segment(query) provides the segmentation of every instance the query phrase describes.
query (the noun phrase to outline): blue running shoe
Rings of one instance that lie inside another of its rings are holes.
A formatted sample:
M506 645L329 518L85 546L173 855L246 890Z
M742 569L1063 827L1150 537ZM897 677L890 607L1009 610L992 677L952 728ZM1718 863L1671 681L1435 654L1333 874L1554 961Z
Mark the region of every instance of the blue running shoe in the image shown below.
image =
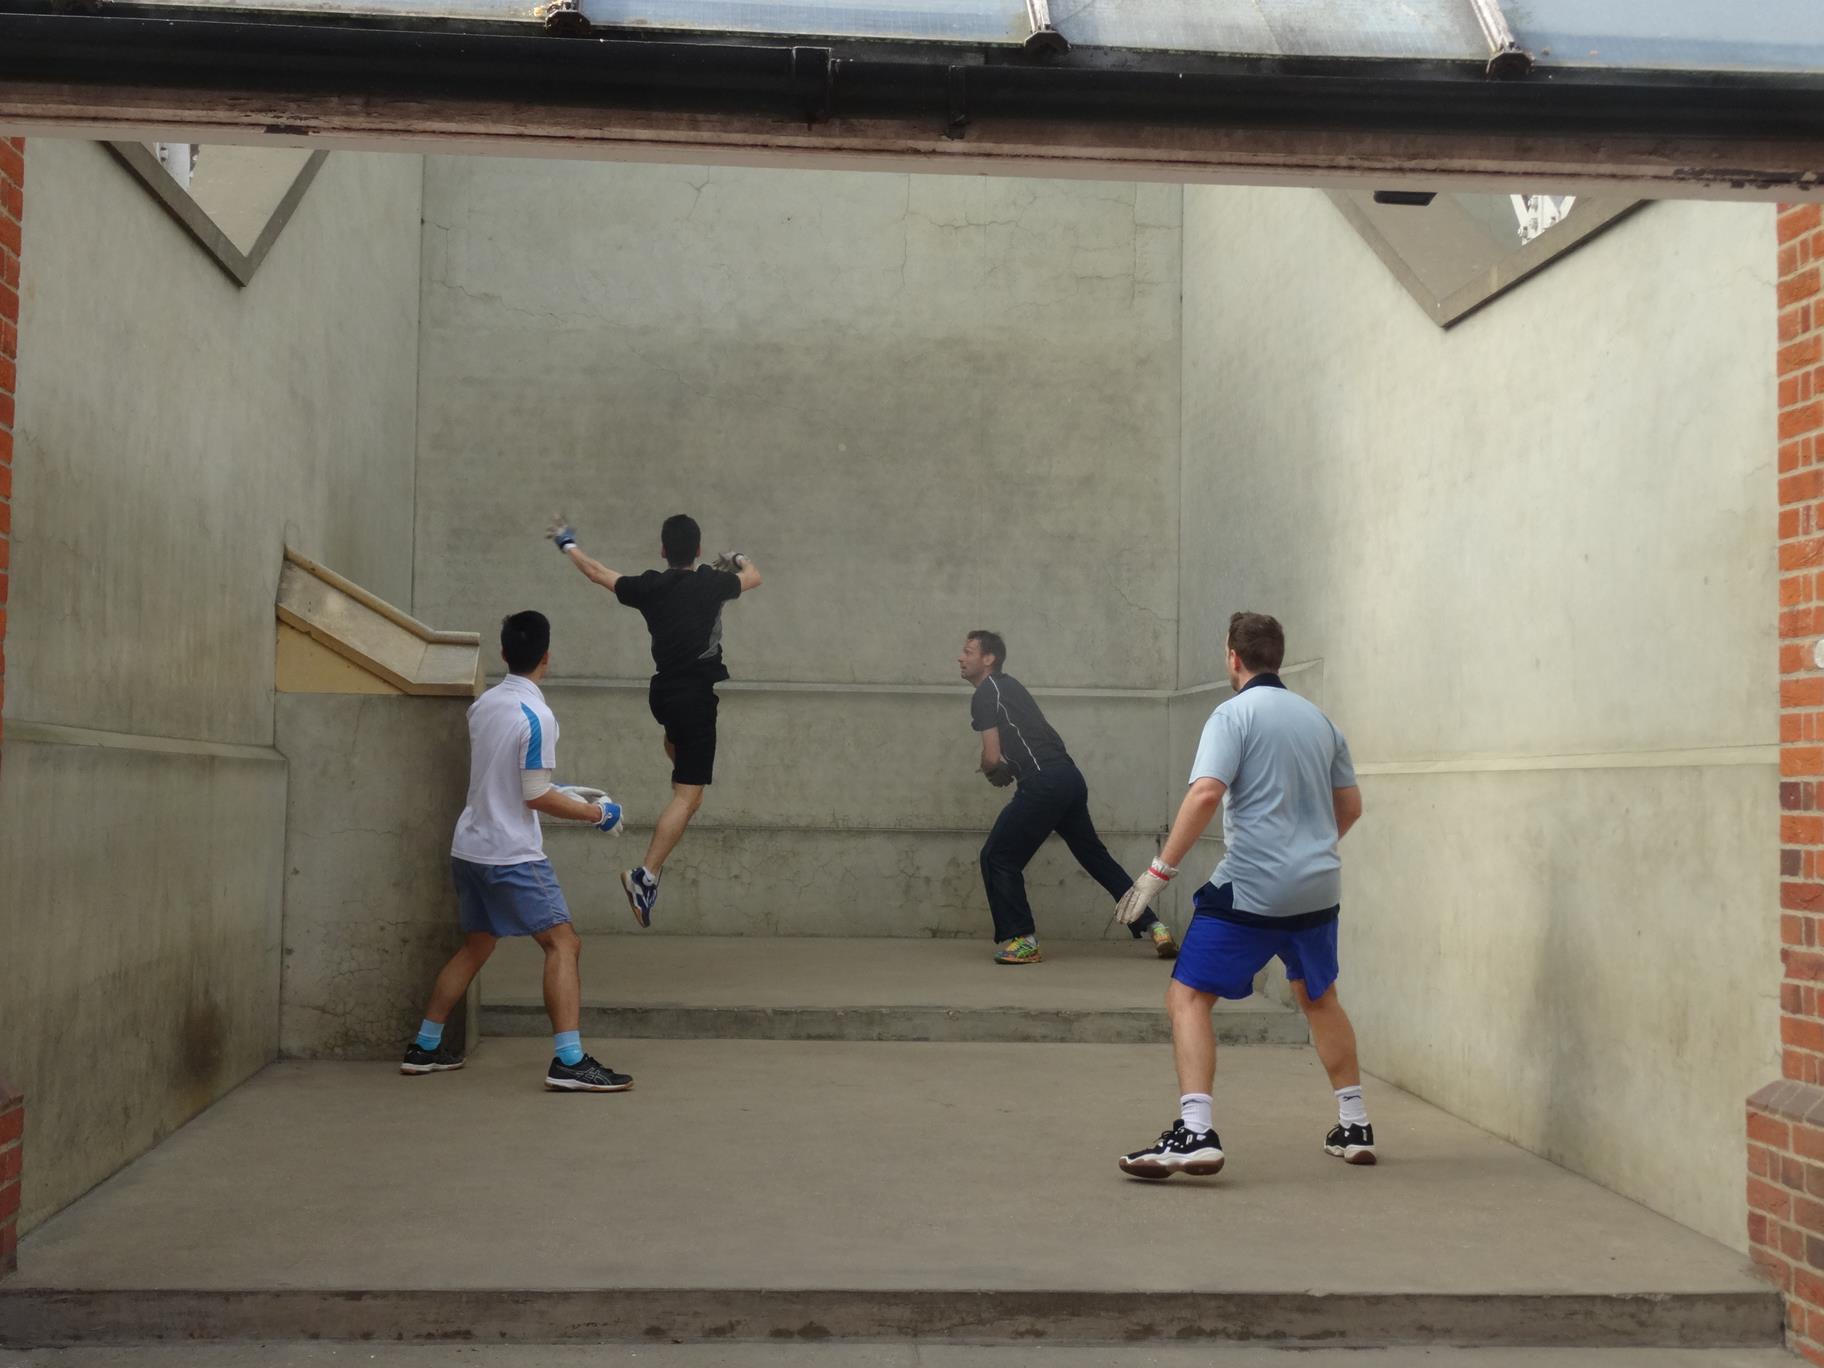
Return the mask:
M658 879L642 867L638 867L623 874L621 881L636 922L643 928L650 927L653 908L658 898Z

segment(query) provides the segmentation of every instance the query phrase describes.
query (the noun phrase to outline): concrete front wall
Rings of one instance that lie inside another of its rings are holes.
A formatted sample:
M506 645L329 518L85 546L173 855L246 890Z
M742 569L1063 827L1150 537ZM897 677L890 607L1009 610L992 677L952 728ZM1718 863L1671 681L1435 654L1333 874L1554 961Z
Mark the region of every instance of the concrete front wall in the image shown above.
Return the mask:
M1776 868L1766 845L1777 815L1773 542L1765 535L1774 482L1772 211L1766 207L1654 204L1446 333L1430 323L1323 195L1288 191L1189 190L1186 197L1183 683L1219 678L1226 617L1236 607L1272 611L1287 624L1290 662L1321 661L1323 703L1352 741L1368 812L1345 846L1344 990L1370 1070L1735 1246L1744 1244L1742 1098L1778 1070Z
M1151 831L1160 813L1134 811L1127 795L1157 792L1157 751L1109 746L1097 731L1163 734L1159 694L1175 676L1180 191L1171 187L431 158L427 163L416 599L418 617L490 634L504 612L535 605L554 620L553 677L578 684L643 680L651 669L643 623L560 561L540 534L549 511L568 509L590 552L623 571L656 564L661 519L688 510L704 525L707 551L738 546L762 563L766 585L726 611L726 651L735 679L817 687L757 695L726 688L717 786L668 875L659 928L879 934L986 934L975 854L1002 799L976 775L965 688L926 697L854 688L949 686L965 630L991 626L1010 639L1010 671L1032 686L1110 690L1096 708L1055 710L1089 777L1097 818ZM655 729L637 689L598 696L554 690L568 777L603 784L648 822L669 790ZM1060 854L1047 853L1032 874L1042 934L1079 934L1107 915L1074 893ZM599 876L639 855L633 839L585 857ZM574 770L572 743L609 747ZM1145 837L1116 852L1131 864L1151 854Z
M990 924L977 860L982 842L1008 796L972 772L980 749L967 727L967 694L824 692L724 687L717 785L667 874L658 927L670 932L714 935L987 936ZM580 826L547 826L547 848L581 930L636 931L616 879L641 853L669 772L640 688L559 687L545 691L560 724L559 767L564 777L605 786L629 806L629 833L619 840ZM1156 763L1164 745L1164 711L1158 699L1062 696L1040 700L1089 777L1092 814L1110 851L1132 871L1154 854L1159 815ZM1110 925L1112 902L1053 839L1027 870L1028 893L1042 936L1091 939L1127 933Z
M250 286L239 289L100 145L46 138L30 142L31 199L25 231L0 843L0 1067L30 1095L23 1221L34 1225L274 1057L278 1033L286 769L273 744L274 591L286 540L386 597L409 602L421 160L333 154Z

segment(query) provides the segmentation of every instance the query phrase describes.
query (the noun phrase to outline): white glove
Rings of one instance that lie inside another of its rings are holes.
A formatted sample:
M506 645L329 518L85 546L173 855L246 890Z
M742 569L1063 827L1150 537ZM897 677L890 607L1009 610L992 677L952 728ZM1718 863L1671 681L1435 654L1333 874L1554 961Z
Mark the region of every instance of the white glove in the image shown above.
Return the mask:
M624 825L622 809L603 790L587 786L557 785L559 791L576 800L599 808L599 816L593 824L599 829L616 836L623 834Z
M1130 925L1139 919L1149 908L1152 902L1178 872L1177 868L1155 859L1118 902L1115 917L1122 925Z
M560 553L567 552L568 548L577 542L575 530L570 524L566 515L560 512L552 516L546 531L547 539L552 540Z
M712 563L712 567L719 570L737 573L745 567L746 558L742 553L735 551L721 553Z

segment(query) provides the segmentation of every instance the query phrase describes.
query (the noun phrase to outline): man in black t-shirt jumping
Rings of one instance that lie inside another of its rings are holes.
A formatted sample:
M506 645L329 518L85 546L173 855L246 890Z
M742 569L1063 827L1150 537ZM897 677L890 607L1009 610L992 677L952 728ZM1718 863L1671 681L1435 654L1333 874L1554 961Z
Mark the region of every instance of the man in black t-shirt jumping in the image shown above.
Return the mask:
M981 770L995 786L1019 784L1014 797L1001 813L980 853L981 869L994 926L998 964L1033 964L1041 959L1022 871L1053 831L1062 836L1075 860L1118 902L1128 891L1133 881L1106 849L1089 816L1086 781L1030 693L1003 669L1007 646L998 633L971 631L957 660L963 679L976 687L971 703L972 726L982 739ZM1160 958L1174 958L1179 948L1168 927L1149 911L1128 926L1134 938L1149 937Z
M639 609L649 630L655 671L649 686L649 708L664 730L664 750L672 762L673 796L658 818L642 865L622 874L622 884L635 918L642 927L649 926L663 866L702 802L704 789L713 781L718 701L714 686L729 677L721 652L723 605L762 583L758 569L745 557L732 552L713 565L699 565L701 534L697 521L681 513L665 520L660 538L667 568L633 575L619 574L584 554L577 545L575 531L560 514L547 534L587 579L613 592L621 604Z

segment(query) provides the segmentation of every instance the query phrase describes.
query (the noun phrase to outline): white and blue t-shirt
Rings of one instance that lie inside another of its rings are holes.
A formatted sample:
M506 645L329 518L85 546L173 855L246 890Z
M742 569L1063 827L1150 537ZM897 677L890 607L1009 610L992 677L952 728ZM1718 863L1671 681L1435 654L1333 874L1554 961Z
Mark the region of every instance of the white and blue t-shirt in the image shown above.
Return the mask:
M456 826L451 853L456 858L478 864L502 866L544 859L538 814L526 805L528 796L521 778L528 771L553 771L559 728L537 685L525 676L510 674L475 700L467 712L471 743L471 764L467 803Z
M1215 886L1231 885L1233 911L1268 918L1300 917L1338 907L1342 882L1333 791L1357 784L1346 739L1317 706L1288 690L1275 674L1260 674L1216 709L1205 724L1190 779L1216 778L1227 786L1223 825L1226 854L1209 881Z

